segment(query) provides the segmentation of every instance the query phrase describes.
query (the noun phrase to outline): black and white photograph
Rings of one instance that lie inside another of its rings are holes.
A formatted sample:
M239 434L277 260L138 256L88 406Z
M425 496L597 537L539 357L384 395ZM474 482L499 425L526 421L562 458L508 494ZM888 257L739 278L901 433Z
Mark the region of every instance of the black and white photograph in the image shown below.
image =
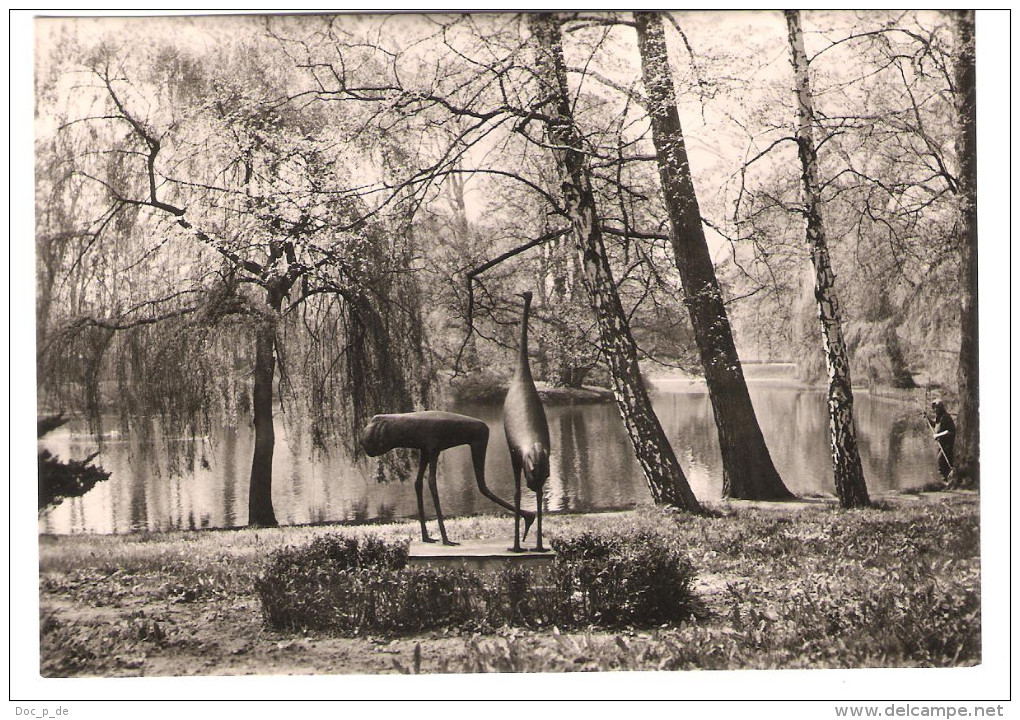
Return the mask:
M311 692L317 699L602 697L689 700L833 700L810 715L952 716L1008 716L1009 608L1008 303L1008 11L910 10L26 13L22 66L33 107L20 141L28 166L12 172L12 252L25 277L11 292L12 347L35 386L12 371L12 455L26 457L9 514L18 519L31 609L11 612L33 646L11 699L169 698L189 695L150 679L217 678L224 697L238 697L236 678L347 682ZM38 512L32 519L28 416L35 406ZM1001 81L988 71L993 58L1007 58Z

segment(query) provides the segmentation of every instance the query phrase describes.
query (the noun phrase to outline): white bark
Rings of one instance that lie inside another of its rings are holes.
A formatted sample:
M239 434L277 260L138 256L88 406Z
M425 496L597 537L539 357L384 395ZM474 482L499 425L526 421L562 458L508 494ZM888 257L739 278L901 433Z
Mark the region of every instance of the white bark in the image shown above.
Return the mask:
M845 507L866 506L869 501L856 439L853 417L853 397L848 354L843 334L833 272L822 219L818 176L816 148L813 135L814 113L807 58L805 53L799 10L785 11L788 26L792 60L795 73L798 114L797 140L802 169L801 177L802 193L807 224L806 234L814 270L814 289L817 302L828 378L828 399L830 439L836 488L841 504Z

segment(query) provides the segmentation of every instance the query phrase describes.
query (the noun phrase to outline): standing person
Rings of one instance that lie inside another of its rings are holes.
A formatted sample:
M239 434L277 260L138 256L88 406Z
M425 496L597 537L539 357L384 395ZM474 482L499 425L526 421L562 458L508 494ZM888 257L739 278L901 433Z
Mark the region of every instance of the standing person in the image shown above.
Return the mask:
M954 422L941 399L937 399L932 402L932 409L934 413L934 420L928 419L934 437L940 448L938 456L938 468L943 481L952 486L951 476L953 473L954 449L956 430Z

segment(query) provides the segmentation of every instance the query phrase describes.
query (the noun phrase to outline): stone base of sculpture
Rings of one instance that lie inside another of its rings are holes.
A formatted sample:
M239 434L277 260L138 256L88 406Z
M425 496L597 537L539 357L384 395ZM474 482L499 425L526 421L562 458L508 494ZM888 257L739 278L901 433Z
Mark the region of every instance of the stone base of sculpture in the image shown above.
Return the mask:
M557 555L551 551L539 552L531 550L516 552L507 549L506 539L486 541L467 541L458 546L446 546L432 543L412 542L409 548L409 564L414 565L426 565L446 567L459 567L475 571L497 570L506 563L521 563L535 567L544 567L543 563L551 562Z

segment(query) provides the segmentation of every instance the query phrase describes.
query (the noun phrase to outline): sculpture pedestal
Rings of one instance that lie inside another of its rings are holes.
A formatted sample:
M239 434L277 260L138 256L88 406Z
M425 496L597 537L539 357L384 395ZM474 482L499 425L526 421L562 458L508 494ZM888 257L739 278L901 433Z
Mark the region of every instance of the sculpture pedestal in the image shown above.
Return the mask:
M412 542L409 548L409 564L449 567L457 567L478 571L488 571L497 570L507 563L522 564L536 569L547 566L557 555L551 551L541 553L528 550L521 553L515 553L506 549L514 544L512 538L508 540L490 541L469 541L457 546L446 546L439 543ZM525 543L522 547L530 547Z

